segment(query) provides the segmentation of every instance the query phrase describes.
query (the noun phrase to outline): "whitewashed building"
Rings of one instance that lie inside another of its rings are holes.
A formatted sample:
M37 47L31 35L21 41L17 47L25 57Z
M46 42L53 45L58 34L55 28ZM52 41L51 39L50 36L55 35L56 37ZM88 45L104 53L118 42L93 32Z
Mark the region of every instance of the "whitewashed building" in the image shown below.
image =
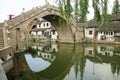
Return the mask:
M56 30L51 24L50 22L43 19L39 21L38 21L36 25L36 28L33 28L31 31L31 35L43 40L48 40L46 39L50 40L55 41L58 39L58 34Z
M38 55L39 56L46 60L50 62L53 62L55 60L56 56L52 54L43 52L38 51L40 52L37 53Z
M98 32L97 40L98 39L99 40L101 40L114 41L114 31L102 31Z
M114 15L110 16L110 22L105 21L102 25L103 26L99 27L101 25L98 25L98 22L97 24L95 20L90 20L87 24L87 25L84 29L85 38L92 40L93 42L96 41L100 42L100 41L105 43L105 41L108 42L113 42L114 44L115 41L120 42L120 17L117 17L120 15L115 15L113 16Z
M58 37L58 33L53 26L52 28L51 26L51 34L50 32L51 36L51 40L53 41L57 41Z
M54 52L58 52L58 44L53 43L53 44L50 45L42 44L38 46L34 46L36 45L32 46L33 49L37 49L39 51L44 51L49 53Z
M105 56L107 56L112 57L114 53L113 50L114 52L114 47L112 46L105 47L107 46L103 47L105 46L97 46L97 50L98 54Z
M120 37L120 21L112 21L112 22L104 24L103 25L101 28L101 32L100 30L97 35L97 40L102 40L111 41L111 42L115 41L116 37Z
M94 20L90 20L92 21L89 21L84 29L85 38L94 39L96 36L96 30L98 26L96 22Z
M94 47L90 46L89 47L85 47L85 51L84 55L87 56L91 57L95 57L95 51Z
M85 28L85 37L87 38L94 39L95 35L94 37L95 33L95 28Z
M58 44L52 44L50 45L44 45L38 46L38 54L37 52L38 56L40 56L44 59L49 61L52 62L55 60L56 56L53 54L50 53L57 53L58 51Z

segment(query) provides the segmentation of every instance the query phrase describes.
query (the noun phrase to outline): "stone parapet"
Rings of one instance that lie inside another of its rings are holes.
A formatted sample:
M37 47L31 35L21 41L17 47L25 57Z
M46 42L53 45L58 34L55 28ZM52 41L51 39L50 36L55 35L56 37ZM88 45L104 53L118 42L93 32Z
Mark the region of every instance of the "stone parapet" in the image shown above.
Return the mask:
M2 64L3 68L6 73L13 68L13 60L12 59L14 55L13 56L13 52L12 47L6 47L1 49L0 50L0 64Z
M0 65L0 80L8 80L6 75L1 64Z

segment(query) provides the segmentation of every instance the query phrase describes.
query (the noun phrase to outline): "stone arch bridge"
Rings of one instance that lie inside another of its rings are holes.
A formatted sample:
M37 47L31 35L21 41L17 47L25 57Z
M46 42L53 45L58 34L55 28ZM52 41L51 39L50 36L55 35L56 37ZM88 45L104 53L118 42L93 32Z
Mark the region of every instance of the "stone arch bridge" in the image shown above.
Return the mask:
M28 42L28 39L29 33L31 29L36 22L36 19L39 18L43 18L49 21L56 29L59 35L57 36L59 37L58 41L62 43L79 43L83 37L83 30L79 28L74 24L71 24L71 25L67 27L67 25L65 24L61 26L60 22L59 24L59 19L62 19L65 23L66 21L66 20L65 16L60 14L59 8L49 4L49 3L41 7L36 7L26 12L23 12L19 15L14 18L10 21L5 21L4 23L4 27L3 31L4 35L3 36L4 47L8 46L12 46L15 52L16 51L23 51L26 44L27 46Z

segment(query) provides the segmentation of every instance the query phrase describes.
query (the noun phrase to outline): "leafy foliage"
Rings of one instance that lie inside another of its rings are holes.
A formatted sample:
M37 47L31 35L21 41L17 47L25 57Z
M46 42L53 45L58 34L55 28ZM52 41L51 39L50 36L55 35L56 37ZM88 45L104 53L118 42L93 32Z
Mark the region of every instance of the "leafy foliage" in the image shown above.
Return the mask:
M88 9L90 4L93 8L94 12L93 16L94 14L94 18L97 23L98 23L99 27L98 31L101 31L101 27L102 28L104 23L105 23L109 26L106 27L108 31L110 27L109 28L110 22L108 12L108 4L110 0L73 0L75 1L71 0L59 0L60 8L62 13L66 15L68 21L67 22L69 25L72 17L72 19L74 18L75 20L73 21L77 21L84 22L87 20L86 16L89 12ZM119 5L119 0L115 0L113 10L115 11L112 11L116 14L119 13L120 9L119 11L120 7L119 9L120 6ZM89 3L89 1L92 1L92 4ZM74 15L72 14L73 12L74 14Z
M74 7L74 15L76 16L74 16L76 20L78 19L79 15L79 5L78 7L79 3L79 0L76 0Z
M59 0L57 1L58 3L61 14L66 16L67 20L67 23L70 24L70 20L72 15L73 8L72 10L71 0Z
M99 0L92 0L92 4L94 11L94 17L97 22L101 20L100 10L99 3L100 5Z
M109 18L108 13L108 3L112 0L55 0L59 6L61 13L62 14L63 14L67 17L68 21L69 22L72 17L73 19L74 17L75 21L79 21L83 22L86 21L87 17L86 19L86 15L90 12L88 11L89 5L93 5L92 6L94 10L94 20L95 18L96 22L103 23L102 21L106 20L107 22ZM112 13L117 14L120 12L120 7L119 0L115 0L114 3L114 4L113 8ZM92 4L88 3L91 1L92 1Z
M88 0L80 0L80 11L81 17L80 19L83 23L86 19L86 16L88 12Z
M120 13L120 7L119 0L115 0L114 3L113 9L112 12L113 14L117 14Z

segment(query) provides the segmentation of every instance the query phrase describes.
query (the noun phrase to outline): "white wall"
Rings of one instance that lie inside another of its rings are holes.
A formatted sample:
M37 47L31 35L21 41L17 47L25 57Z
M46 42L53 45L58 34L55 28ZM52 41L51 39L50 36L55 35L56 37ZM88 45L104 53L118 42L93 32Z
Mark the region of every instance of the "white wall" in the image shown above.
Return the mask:
M56 57L56 56L53 55L49 53L39 52L38 51L38 55L41 55L42 58L49 61L54 61Z
M93 39L95 34L95 28L85 28L85 36L86 38L90 38ZM92 31L92 34L89 34L89 31Z
M42 24L37 24L37 28L50 28L51 27L51 23L47 21L45 22L40 23Z
M58 37L58 34L56 30L54 35L53 36L53 31L51 31L51 39L53 40L57 40L58 39L57 35Z
M107 56L112 57L114 53L113 52L114 48L112 46L108 47L97 46L97 50L98 54L100 54L104 56Z
M85 47L85 56L89 56L94 57L95 55L94 51L94 47Z
M42 35L42 31L38 31L37 34L38 35Z
M37 24L37 28L40 28L40 26L41 25Z
M37 33L32 31L31 34L33 35L37 35L35 34Z
M97 39L100 40L101 40L101 36L105 36L105 39L104 40L110 41L114 41L114 32L110 31L108 32L98 32L98 34ZM111 33L112 33L112 34L111 35Z
M45 34L47 35L43 35L42 32L43 31L37 31L37 33L32 31L31 34L35 36L37 35L42 37L42 36L51 38L51 40L56 41L58 38L58 34L56 30L54 35L53 32L51 29L51 23L47 21L46 22L42 22L40 26L40 24L37 24L37 28L45 28L44 34ZM52 35L51 36L51 37L48 36Z
M58 52L58 44L52 44L51 47L52 47L52 51L55 50L55 52Z

